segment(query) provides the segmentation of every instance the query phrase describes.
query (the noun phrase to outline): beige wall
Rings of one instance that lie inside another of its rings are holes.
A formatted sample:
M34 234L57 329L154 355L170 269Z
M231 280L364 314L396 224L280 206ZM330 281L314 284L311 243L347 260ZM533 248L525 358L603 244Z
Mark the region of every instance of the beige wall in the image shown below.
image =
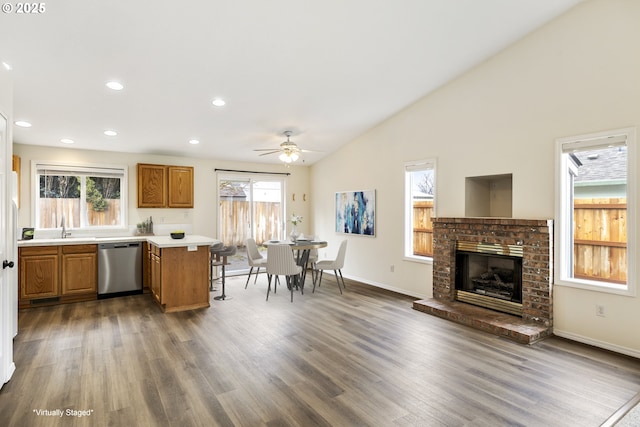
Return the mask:
M31 160L61 161L75 163L110 164L128 166L129 187L128 208L128 222L131 227L152 215L155 224L191 224L193 233L217 238L217 209L216 174L213 169L230 169L266 172L288 172L292 174L287 178L287 189L286 208L288 213L294 211L308 219L310 211L308 197L306 203L300 196L293 201L292 193L300 194L309 193L309 167L294 167L286 168L280 165L271 165L229 162L208 159L95 151L14 144L14 153L21 157L22 168L21 175L21 197L22 203L19 213L19 227L33 226L31 206L32 198ZM149 163L194 166L194 209L137 209L137 190L136 163ZM308 232L304 222L300 228L301 232Z
M409 161L430 158L437 158L437 196L436 215L441 216L465 216L465 177L513 173L513 217L539 219L554 217L555 167L554 150L556 138L640 125L640 2L633 0L593 0L584 3L437 91L427 96L358 138L334 154L313 166L311 174L315 230L334 245L345 236L334 233L333 200L335 191L369 189L377 190L377 236L373 238L350 236L344 273L350 277L415 296L431 296L432 266L403 260L403 163ZM640 299L556 286L554 290L555 333L640 357ZM605 305L606 317L595 317L595 304Z

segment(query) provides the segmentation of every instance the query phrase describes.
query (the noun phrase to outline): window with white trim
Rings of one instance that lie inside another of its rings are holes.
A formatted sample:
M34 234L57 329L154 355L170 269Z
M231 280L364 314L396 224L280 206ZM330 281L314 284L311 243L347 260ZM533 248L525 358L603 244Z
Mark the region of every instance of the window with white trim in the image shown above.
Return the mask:
M432 219L435 215L435 159L426 160L406 163L404 167L405 181L405 225L404 254L406 258L422 261L431 261L433 256L433 226Z
M55 229L60 227L64 217L66 229L126 228L127 170L126 166L73 165L57 163L34 162L34 184L35 202L33 212L35 217L34 223L38 229Z
M635 286L632 290L629 285L634 283L635 263L629 261L635 259L635 153L635 129L625 129L610 132L566 138L557 141L558 186L556 208L556 280L557 284L624 294L635 293Z

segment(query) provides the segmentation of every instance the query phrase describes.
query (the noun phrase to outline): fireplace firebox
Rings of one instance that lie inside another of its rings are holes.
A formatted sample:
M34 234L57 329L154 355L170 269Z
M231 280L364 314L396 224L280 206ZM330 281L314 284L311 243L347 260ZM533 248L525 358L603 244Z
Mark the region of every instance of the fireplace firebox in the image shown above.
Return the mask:
M516 315L522 316L522 247L517 245L481 244L459 241L456 245L455 260L455 299L464 302Z

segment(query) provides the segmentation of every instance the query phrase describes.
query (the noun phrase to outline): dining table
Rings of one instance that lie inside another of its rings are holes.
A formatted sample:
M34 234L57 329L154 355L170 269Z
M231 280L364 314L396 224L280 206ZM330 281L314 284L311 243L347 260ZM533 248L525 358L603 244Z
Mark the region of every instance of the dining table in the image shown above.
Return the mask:
M328 246L327 241L316 240L303 238L299 238L293 241L289 240L272 240L264 242L264 246L268 246L270 244L288 244L291 248L294 254L296 264L303 268L299 279L294 279L294 285L303 289L306 277L310 253L312 249L320 249Z

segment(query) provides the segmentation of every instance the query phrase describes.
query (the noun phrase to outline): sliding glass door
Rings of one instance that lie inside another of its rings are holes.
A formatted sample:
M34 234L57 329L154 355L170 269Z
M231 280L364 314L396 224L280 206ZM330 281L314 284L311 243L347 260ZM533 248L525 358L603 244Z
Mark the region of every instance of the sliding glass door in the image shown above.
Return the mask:
M231 264L226 267L227 274L242 274L249 271L246 256L245 240L250 237L255 239L260 249L264 250L262 246L263 242L273 239L281 239L284 235L284 191L285 181L284 177L255 174L231 173L218 173L218 202L219 208L218 235L225 245L237 245L239 254L231 259Z

